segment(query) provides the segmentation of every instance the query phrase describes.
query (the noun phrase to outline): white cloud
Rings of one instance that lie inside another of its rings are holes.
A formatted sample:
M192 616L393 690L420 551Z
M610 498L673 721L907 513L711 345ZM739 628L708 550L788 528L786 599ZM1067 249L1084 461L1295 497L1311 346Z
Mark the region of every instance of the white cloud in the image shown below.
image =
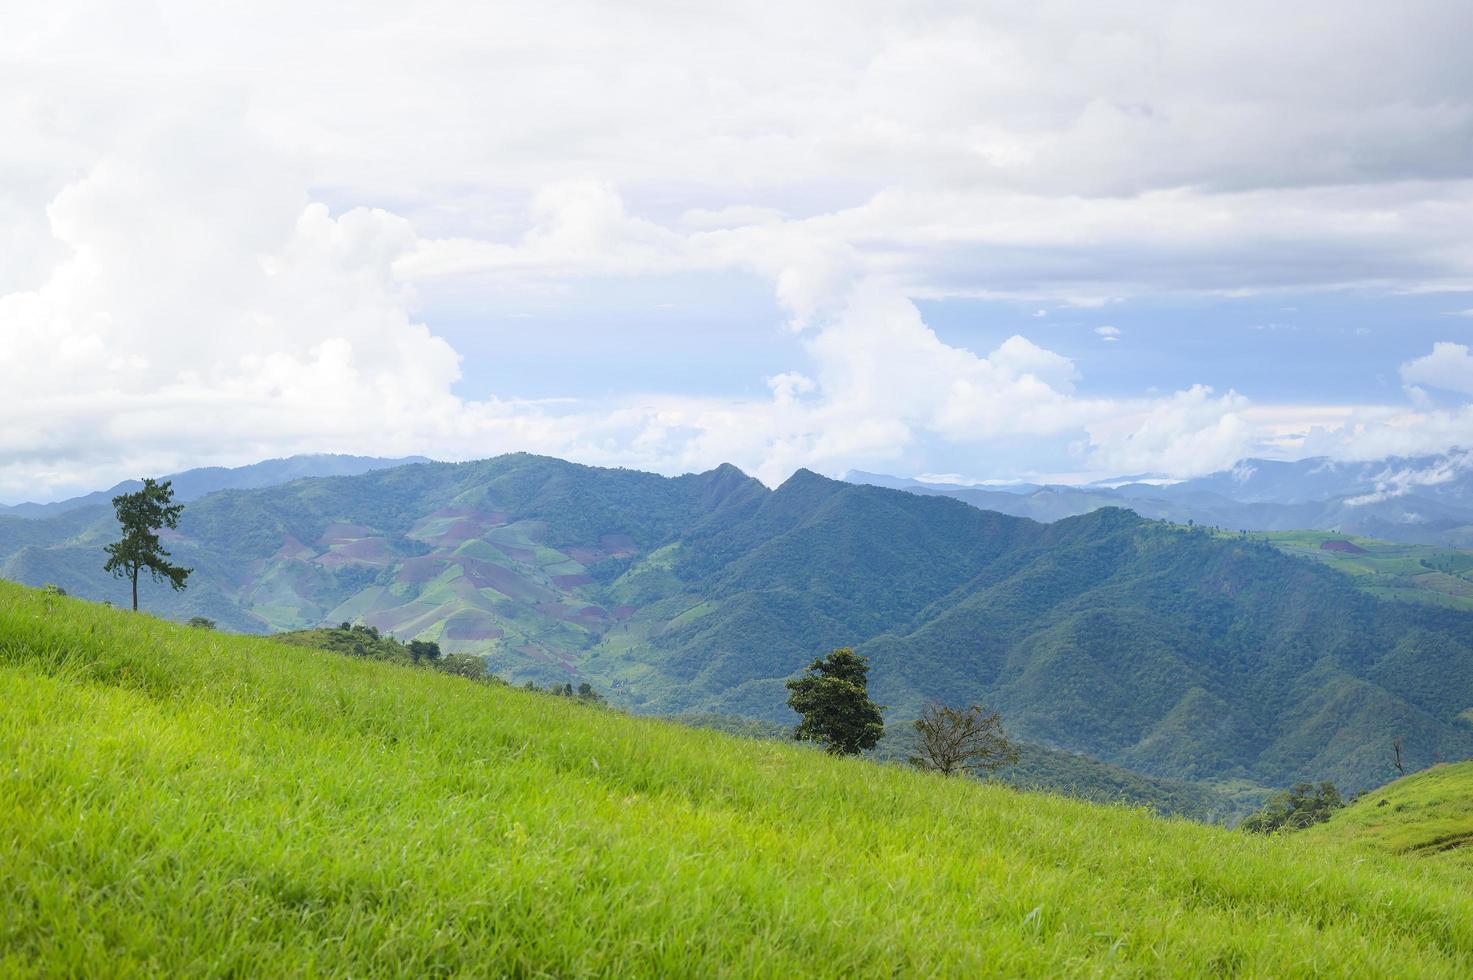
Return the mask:
M1226 468L1247 455L1256 443L1256 431L1243 415L1249 400L1231 391L1217 397L1209 387L1197 386L1154 402L1138 414L1112 417L1092 424L1088 429L1095 448L1092 457L1096 469L1114 474L1152 473L1170 475L1196 474Z
M1473 10L1416 2L1342 16L1340 4L1251 5L1229 16L1189 7L995 4L749 3L671 13L665 4L480 5L363 3L343 12L273 0L234 6L139 2L17 5L0 23L0 367L11 384L0 410L0 497L40 497L141 472L314 449L468 456L524 448L671 471L732 460L774 481L801 464L838 470L936 439L984 457L993 441L1019 438L1072 446L1079 470L1197 473L1258 445L1332 445L1344 453L1463 437L1473 429L1466 410L1360 408L1329 422L1300 407L1266 407L1197 387L1159 398L1090 398L1073 360L1019 335L981 354L941 340L911 300L945 295L1014 298L1089 310L1139 294L1359 287L1417 290L1473 285L1473 155L1466 37ZM496 297L556 293L570 282L698 272L758 276L772 285L808 360L767 370L769 394L739 400L622 392L563 404L458 397L459 356L424 316L424 296L449 288ZM1466 347L1445 343L1402 368L1405 383L1473 393ZM1256 30L1254 10L1273 15L1274 31Z
M1114 342L1118 341L1123 332L1117 327L1107 325L1094 328L1094 333L1106 342Z
M1379 502L1406 495L1420 487L1434 486L1450 482L1457 478L1473 464L1473 458L1466 452L1453 452L1426 465L1414 466L1389 467L1375 477L1376 489L1371 493L1347 499L1345 503L1351 506L1357 506Z
M1450 342L1437 342L1430 353L1401 365L1400 375L1404 385L1425 385L1473 396L1473 359L1467 346Z

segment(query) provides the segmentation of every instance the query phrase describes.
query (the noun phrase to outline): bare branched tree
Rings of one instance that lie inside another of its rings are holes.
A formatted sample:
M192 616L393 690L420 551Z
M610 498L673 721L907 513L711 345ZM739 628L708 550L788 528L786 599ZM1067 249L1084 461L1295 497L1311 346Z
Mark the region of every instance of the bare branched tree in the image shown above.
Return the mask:
M926 706L914 724L911 755L908 761L914 766L949 776L958 772L989 773L1002 766L1016 762L1019 755L1016 747L1002 727L1000 714L975 704L961 710L933 702Z
M1398 736L1393 739L1392 744L1394 755L1394 763L1400 775L1405 775L1405 770L1402 758L1402 738Z

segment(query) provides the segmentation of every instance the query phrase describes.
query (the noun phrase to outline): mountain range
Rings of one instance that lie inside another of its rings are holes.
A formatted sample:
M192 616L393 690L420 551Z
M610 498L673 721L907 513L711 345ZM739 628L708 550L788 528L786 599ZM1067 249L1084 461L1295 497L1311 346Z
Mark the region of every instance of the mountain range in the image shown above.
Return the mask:
M429 460L417 456L392 459L335 454L302 454L290 457L271 459L240 467L206 467L192 469L162 477L171 481L176 501L187 502L222 489L246 489L278 485L302 478L355 475L385 468ZM142 485L141 480L126 480L109 488L57 501L42 503L27 502L11 505L0 504L0 515L28 518L42 518L56 516L69 511L108 504L114 496L139 490Z
M166 544L195 572L185 593L145 588L144 606L177 619L203 614L234 630L267 632L348 621L486 656L491 669L514 681L589 681L625 708L669 714L696 711L787 721L784 681L820 652L850 644L872 659L874 692L895 719L911 718L926 700L991 703L1022 738L1163 778L1276 785L1302 778L1331 778L1350 789L1383 781L1391 763L1389 740L1400 735L1412 766L1473 754L1473 613L1380 600L1358 589L1349 577L1248 536L1178 526L1112 506L1049 524L970 506L961 500L831 480L804 470L773 490L730 466L674 478L516 454L472 463L421 463L260 488L217 491L192 502ZM82 506L42 520L0 516L0 575L32 584L53 582L80 596L121 600L122 586L101 573L101 545L115 533L110 507Z
M1126 507L1146 517L1249 531L1326 530L1399 542L1473 548L1473 452L1457 449L1441 455L1407 458L1395 457L1369 462L1345 462L1319 457L1289 462L1247 458L1230 469L1179 482L1145 482L1122 479L1082 486L1025 484L994 486L949 484L852 470L845 478L851 482L953 497L982 508L1048 522L1110 506Z

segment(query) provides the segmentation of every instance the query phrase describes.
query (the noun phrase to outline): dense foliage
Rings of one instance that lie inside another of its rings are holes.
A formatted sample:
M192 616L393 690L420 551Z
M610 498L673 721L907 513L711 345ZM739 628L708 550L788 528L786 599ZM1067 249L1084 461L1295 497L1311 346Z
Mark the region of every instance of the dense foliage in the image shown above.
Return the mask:
M1334 813L1346 804L1332 783L1322 781L1318 786L1308 783L1297 784L1290 789L1275 794L1268 799L1260 810L1244 819L1241 826L1244 831L1259 833L1299 830L1328 821Z
M796 740L818 743L832 754L853 755L874 748L884 733L882 709L867 696L868 662L848 648L838 648L823 658L815 659L800 677L788 681L788 704L801 718L793 733Z

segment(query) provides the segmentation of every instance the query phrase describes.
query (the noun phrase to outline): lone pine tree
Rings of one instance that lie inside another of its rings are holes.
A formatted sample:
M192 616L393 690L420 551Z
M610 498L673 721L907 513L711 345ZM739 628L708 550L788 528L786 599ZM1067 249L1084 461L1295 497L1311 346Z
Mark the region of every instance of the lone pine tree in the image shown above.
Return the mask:
M104 547L109 557L103 569L116 577L130 579L133 611L138 610L138 584L140 573L146 569L155 581L168 581L174 590L182 590L191 570L169 563L170 553L162 547L158 535L160 528L176 529L183 505L174 503L171 482L144 478L142 490L116 496L112 500L122 531L122 539Z

